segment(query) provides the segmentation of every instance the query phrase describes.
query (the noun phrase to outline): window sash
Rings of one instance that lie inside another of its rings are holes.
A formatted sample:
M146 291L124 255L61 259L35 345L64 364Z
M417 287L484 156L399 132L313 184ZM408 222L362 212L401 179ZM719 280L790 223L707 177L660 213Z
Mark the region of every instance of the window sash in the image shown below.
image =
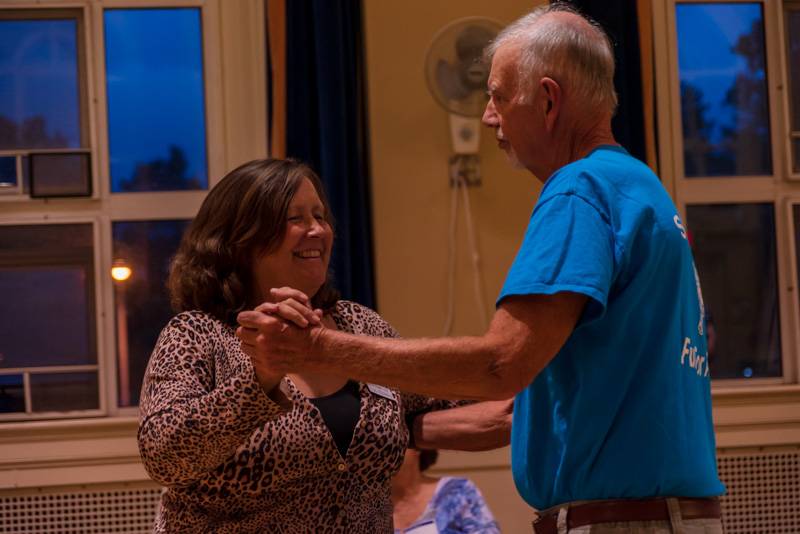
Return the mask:
M0 156L16 156L18 160L17 169L18 187L0 193L0 201L25 201L31 199L30 195L23 192L22 179L21 158L35 153L86 152L90 154L91 194L88 198L99 199L98 185L96 138L95 117L94 108L90 103L96 98L92 80L91 57L91 37L88 24L89 16L88 2L84 6L66 7L61 4L14 5L4 6L0 10L0 20L37 20L70 19L76 20L78 81L78 93L80 141L80 147L48 149L23 148L11 150L0 150Z
M787 112L784 119L786 129L788 136L784 137L786 174L788 180L800 181L800 153L797 154L797 160L795 162L793 142L800 139L800 124L792 126L791 115L793 111L790 96L793 92L800 91L800 79L793 80L788 66L790 37L788 30L788 12L800 12L800 0L784 1L784 7L781 13L783 15L780 26L781 34L781 59L784 75L786 81L783 92L783 105ZM793 172L796 166L799 172ZM800 34L796 38L800 41Z
M797 325L800 312L796 309L790 274L792 264L789 255L790 226L786 222L790 211L785 200L789 195L800 193L799 183L790 175L788 133L788 101L781 81L785 80L785 46L783 36L783 5L779 2L768 2L761 0L659 0L652 12L654 35L656 88L658 124L660 172L664 185L671 194L682 217L686 220L686 206L693 204L772 202L775 208L778 281L778 298L783 374L782 378L762 378L714 380L712 387L716 393L743 387L754 391L760 386L776 386L782 384L798 384L798 362L800 358L800 341ZM678 62L678 41L675 10L678 3L722 4L739 3L761 3L764 25L767 90L769 109L772 174L763 176L690 178L684 177L684 157Z
M94 341L96 345L97 357L97 364L23 367L0 369L0 375L23 374L25 382L26 408L31 409L29 376L33 374L53 373L84 370L88 371L96 370L98 374L98 386L99 396L98 409L58 412L18 413L0 414L0 421L9 421L70 418L78 416L88 416L107 415L109 411L108 396L104 393L108 385L107 377L109 364L105 348L109 336L106 324L108 317L104 284L105 274L110 272L103 267L100 250L101 236L100 219L77 212L70 215L61 215L44 218L36 217L0 217L0 226L33 225L51 226L61 224L71 224L80 223L92 225L92 240L94 253L93 268L95 273L94 286Z

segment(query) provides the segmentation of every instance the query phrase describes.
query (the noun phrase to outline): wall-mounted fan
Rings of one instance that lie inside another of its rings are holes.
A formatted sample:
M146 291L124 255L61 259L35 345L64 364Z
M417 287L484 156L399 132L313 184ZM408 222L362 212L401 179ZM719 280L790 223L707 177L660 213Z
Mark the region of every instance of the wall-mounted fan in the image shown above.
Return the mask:
M449 112L453 150L457 154L477 154L480 135L480 119L486 104L486 83L490 67L482 61L483 52L486 46L494 39L501 28L500 24L490 19L479 17L468 17L454 21L441 29L434 38L427 52L425 64L426 78L429 89L437 103Z
M443 330L445 336L451 334L455 313L456 240L459 196L463 202L466 227L473 266L474 286L477 308L484 326L488 324L487 308L485 303L479 251L467 186L478 186L482 183L478 156L481 126L480 121L487 101L486 84L490 68L483 60L484 49L496 37L502 26L493 20L480 17L469 17L456 20L443 28L437 33L428 49L425 62L425 70L428 87L437 103L449 112L449 117L453 154L449 159L451 194L448 239L448 290L447 313Z

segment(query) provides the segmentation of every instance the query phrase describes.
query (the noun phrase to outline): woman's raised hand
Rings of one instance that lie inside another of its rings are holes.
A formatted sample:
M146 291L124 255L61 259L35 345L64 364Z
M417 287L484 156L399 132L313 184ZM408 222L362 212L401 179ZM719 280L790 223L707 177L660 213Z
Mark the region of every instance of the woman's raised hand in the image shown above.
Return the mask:
M312 309L309 297L300 291L289 287L283 287L279 288L272 288L269 293L275 302L265 302L255 308L255 311L278 316L287 321L291 322L299 327L304 328L310 325L315 326L321 325L323 313L320 309Z

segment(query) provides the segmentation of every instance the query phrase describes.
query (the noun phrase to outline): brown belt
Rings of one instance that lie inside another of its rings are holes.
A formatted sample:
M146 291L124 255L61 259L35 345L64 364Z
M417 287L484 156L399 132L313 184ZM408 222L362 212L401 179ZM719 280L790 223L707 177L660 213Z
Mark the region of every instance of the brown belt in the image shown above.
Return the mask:
M641 500L611 500L568 505L567 520L567 528L571 529L598 523L640 521L670 521L670 516L666 498ZM718 498L678 498L682 520L696 519L721 518L720 504ZM536 519L533 524L535 534L558 534L557 521L559 509L555 510Z

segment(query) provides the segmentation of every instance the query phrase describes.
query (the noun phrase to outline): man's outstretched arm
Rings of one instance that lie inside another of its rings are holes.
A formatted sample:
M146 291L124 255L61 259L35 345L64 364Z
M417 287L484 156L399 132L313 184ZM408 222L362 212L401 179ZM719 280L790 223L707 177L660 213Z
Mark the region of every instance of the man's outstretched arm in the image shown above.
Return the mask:
M316 371L337 374L361 381L395 387L401 390L440 398L492 400L508 399L527 386L563 345L573 329L588 298L578 293L563 292L552 295L535 295L506 298L495 314L487 334L478 337L404 339L390 339L353 335L334 330L319 328L298 328L277 317L254 311L243 312L238 316L241 327L237 332L242 340L243 348L254 360L279 372Z
M413 432L415 447L421 449L445 449L469 451L479 451L495 449L509 444L513 409L513 400L486 401L450 409L427 412L416 417L409 430Z

